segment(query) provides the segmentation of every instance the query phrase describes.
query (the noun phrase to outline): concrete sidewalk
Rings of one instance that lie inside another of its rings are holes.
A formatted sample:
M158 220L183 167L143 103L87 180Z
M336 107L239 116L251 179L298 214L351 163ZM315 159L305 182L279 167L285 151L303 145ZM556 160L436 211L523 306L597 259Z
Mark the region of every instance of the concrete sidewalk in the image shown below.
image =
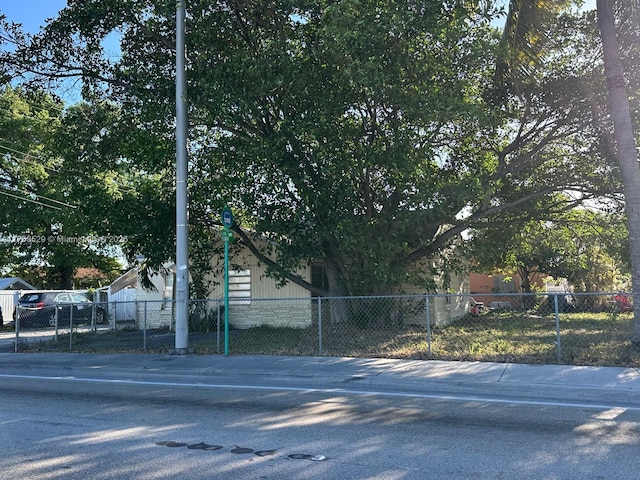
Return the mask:
M640 409L640 370L632 368L513 364L491 363L321 357L233 356L122 354L84 354L0 353L0 382L2 376L48 377L82 380L98 379L125 382L145 382L175 385L226 386L248 386L257 388L330 389L337 391L394 395L446 397L480 401L489 399L510 402L538 402L548 404L575 404L598 407L622 407Z

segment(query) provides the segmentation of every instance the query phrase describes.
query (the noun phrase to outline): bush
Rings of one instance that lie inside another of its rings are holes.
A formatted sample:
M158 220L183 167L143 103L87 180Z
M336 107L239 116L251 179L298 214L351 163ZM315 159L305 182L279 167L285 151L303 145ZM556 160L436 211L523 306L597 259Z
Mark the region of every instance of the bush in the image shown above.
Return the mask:
M224 318L224 306L214 305L215 309L208 309L208 304L204 302L193 302L191 305L189 315L189 331L196 332L201 332L208 333L217 331L219 324L222 325Z

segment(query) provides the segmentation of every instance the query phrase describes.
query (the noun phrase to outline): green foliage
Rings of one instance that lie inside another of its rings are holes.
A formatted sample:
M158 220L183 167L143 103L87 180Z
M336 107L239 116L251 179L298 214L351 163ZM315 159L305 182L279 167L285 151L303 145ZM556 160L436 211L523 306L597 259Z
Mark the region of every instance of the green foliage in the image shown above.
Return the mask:
M521 283L525 292L529 292L534 275L543 273L558 278L566 278L579 291L615 291L627 287L624 272L628 272L627 234L624 217L585 209L575 209L558 215L546 221L534 221L475 232L472 243L472 253L477 262L476 270L487 272L517 272L521 277Z
M2 271L16 275L23 275L39 286L71 288L74 273L78 267L93 267L106 274L105 282L117 275L121 266L114 259L116 252L112 248L117 242L107 240L110 231L99 228L96 208L108 208L111 195L105 171L97 171L94 164L82 172L82 159L65 150L62 138L71 139L75 133L67 130L80 123L73 119L71 111L64 112L60 101L40 91L28 91L6 87L0 91L1 114L0 119L0 151L4 152L0 160L0 223L2 227L3 242L0 246L3 252ZM85 148L91 143L82 141Z
M599 151L586 94L573 87L591 72L578 69L549 69L539 83L497 106L491 99L500 39L491 22L497 12L473 2L434 2L358 0L340 2L301 0L234 2L189 1L187 29L190 133L190 242L195 272L206 272L211 254L220 246L215 237L220 209L227 203L234 209L242 244L251 246L276 280L296 282L319 294L387 294L410 282L434 291L432 266L440 257L449 270L456 260L450 250L465 229L495 226L508 215L511 222L540 217L574 202L553 193L574 188L584 200L610 192L616 172L605 161L598 164L598 175L593 173ZM17 75L38 70L33 81L79 75L96 114L70 131L77 140L64 148L79 158L107 158L111 166L104 191L90 189L97 196L103 195L115 220L102 222L127 237L126 255L144 254L151 270L172 256L174 239L173 202L174 58L175 2L138 0L72 2L31 42L17 37L13 50L2 53L1 62ZM293 272L318 258L326 264L330 292L319 292ZM115 59L102 49L102 40L115 30L121 34L121 54ZM556 55L576 47L572 39L566 46L557 40L553 48Z
M512 91L520 92L536 81L543 60L552 37L558 16L571 2L567 0L546 0L533 2L524 0L510 0L501 41L501 52L496 70L496 87L508 86Z

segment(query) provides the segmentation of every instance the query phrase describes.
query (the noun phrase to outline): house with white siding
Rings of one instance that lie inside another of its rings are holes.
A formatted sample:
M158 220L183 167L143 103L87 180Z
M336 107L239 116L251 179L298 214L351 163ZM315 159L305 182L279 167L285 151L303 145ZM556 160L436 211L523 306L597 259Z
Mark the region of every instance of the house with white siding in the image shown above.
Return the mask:
M235 245L229 272L229 323L233 328L242 329L260 326L303 328L310 327L317 316L317 303L308 290L299 285L290 282L283 286L266 275L266 265L258 260L248 249ZM131 315L139 327L153 328L174 325L175 267L172 263L166 263L161 272L150 276L151 288L144 288L138 277L138 269L132 269L108 287L108 296L114 301L118 292L124 289L135 289L136 310ZM429 302L430 323L440 325L445 324L469 312L469 291L468 276L458 275L450 278L448 294L434 297ZM207 298L207 313L211 314L224 304L224 288L222 275L212 273L204 282L211 286ZM304 268L297 272L305 281L315 285L323 281L324 276L321 263L317 263L310 267ZM416 308L414 313L407 311L402 312L402 321L406 324L424 324L425 309ZM407 295L425 295L424 291L412 286L404 286L397 291ZM212 271L219 271L224 259L211 258ZM423 262L415 268L423 268L433 272L432 262ZM324 311L323 319L329 310Z
M96 291L94 298L96 302L105 304L108 308L110 323L114 324L126 322L134 323L140 328L152 328L172 326L174 322L174 291L173 287L175 275L175 269L173 263L166 263L161 273L152 275L149 279L149 285L145 287L140 280L138 268L132 268L118 278L111 284Z

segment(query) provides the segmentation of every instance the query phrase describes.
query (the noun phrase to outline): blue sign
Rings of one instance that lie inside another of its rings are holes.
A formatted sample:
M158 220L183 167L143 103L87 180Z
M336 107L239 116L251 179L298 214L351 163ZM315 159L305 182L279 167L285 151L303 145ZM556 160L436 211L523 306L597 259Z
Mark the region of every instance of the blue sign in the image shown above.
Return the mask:
M233 216L231 210L227 207L225 207L222 212L222 222L225 228L230 228L233 224Z

